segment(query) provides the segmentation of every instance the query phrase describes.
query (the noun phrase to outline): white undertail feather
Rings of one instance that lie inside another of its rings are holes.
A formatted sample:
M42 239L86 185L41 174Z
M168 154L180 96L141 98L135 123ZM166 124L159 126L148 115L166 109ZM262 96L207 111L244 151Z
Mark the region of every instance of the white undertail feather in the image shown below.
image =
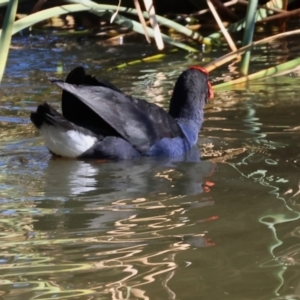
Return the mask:
M69 130L59 129L51 125L43 124L40 129L42 135L45 141L45 146L52 152L57 155L70 158L75 158L81 155L95 144L98 138L92 136L86 135L82 133L75 130Z

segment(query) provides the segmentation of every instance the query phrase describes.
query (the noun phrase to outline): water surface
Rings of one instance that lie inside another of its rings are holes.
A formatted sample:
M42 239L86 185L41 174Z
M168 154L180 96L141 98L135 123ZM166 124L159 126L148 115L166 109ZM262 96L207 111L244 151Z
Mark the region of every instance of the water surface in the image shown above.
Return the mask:
M118 47L105 47L94 43L86 44L51 41L47 43L36 36L33 42L29 39L27 46L12 50L1 91L0 104L0 226L1 230L0 279L0 294L3 299L185 299L300 299L300 247L299 134L299 76L295 73L217 93L216 98L205 108L205 120L198 144L202 157L201 161L188 161L174 162L147 158L124 162L78 161L51 158L38 133L29 122L29 114L39 104L46 101L60 108L60 91L47 81L47 76L64 77L68 71L80 63L97 76L104 76L125 91L154 102L166 108L174 81L183 69L192 64L205 64L223 53L215 52L194 57L182 53L172 54L160 61L107 72L108 67L151 53L151 48L133 45ZM253 71L296 54L293 41L282 41L268 47L256 50L252 66ZM229 78L232 74L225 68L212 73L212 80L222 77ZM289 52L278 53L278 47L285 47ZM14 39L15 45L23 44L24 40Z

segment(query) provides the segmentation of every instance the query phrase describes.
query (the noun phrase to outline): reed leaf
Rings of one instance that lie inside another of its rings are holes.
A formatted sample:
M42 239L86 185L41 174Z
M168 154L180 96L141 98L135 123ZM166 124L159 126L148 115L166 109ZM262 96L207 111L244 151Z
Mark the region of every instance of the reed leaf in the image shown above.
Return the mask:
M154 37L156 44L156 45L159 50L163 50L164 48L164 44L161 33L160 27L159 27L157 19L154 5L152 0L143 0L145 8L148 13L149 17L149 21L153 30Z
M255 17L257 9L258 1L259 0L253 0L249 2L248 3L246 16L245 23L245 28L243 36L243 46L245 46L251 43L252 44L255 25ZM240 72L244 75L248 75L248 71L249 67L251 53L249 49L244 55L241 62L240 68Z
M200 34L184 26L166 18L159 15L156 15L157 20L160 25L163 26L170 28L181 34L182 34L198 42L206 42ZM110 10L115 11L118 7L114 5L105 5L99 4L89 0L64 0L67 2L77 4L88 5L91 9L100 10ZM132 8L124 7L120 6L119 8L119 12L123 12L128 14L137 15L138 15L138 11L136 9ZM146 18L150 18L148 12L143 12L143 16Z
M7 4L11 1L9 0L0 0L0 7L5 7L9 5ZM29 1L27 0L18 0L19 4L21 2Z
M137 22L120 15L117 15L113 22L121 26L127 27L133 30L138 33L142 34L144 33L143 28L141 24ZM190 52L198 52L198 50L192 47L176 41L171 38L167 35L163 34L161 34L163 41L167 43L187 51ZM148 27L147 26L147 30L150 37L154 37L154 31L152 28ZM112 11L108 13L112 14Z
M198 33L180 24L159 15L156 15L158 22L161 26L164 26L172 29L179 33L184 35L198 42L202 42L205 43L209 41L204 38ZM82 9L82 11L91 9L100 10L111 10L116 11L118 7L120 13L122 12L134 15L138 14L137 10L133 8L124 7L120 6L120 7L113 5L105 5L96 3L92 1L87 0L81 1L83 0L65 0L65 2L76 4L80 4L84 6L87 6L86 9ZM9 2L9 0L0 0L0 6L6 6ZM143 12L144 18L149 18L148 12ZM22 1L24 0L19 0ZM60 6L63 7L65 6Z
M259 45L262 44L273 41L273 40L278 39L289 36L294 35L300 34L300 29L295 30L282 33L268 37L262 39L254 42L237 50L238 51L231 52L221 57L206 65L205 68L210 72L217 68L234 59L238 56L242 54L247 50Z
M46 19L50 18L54 16L61 15L74 12L83 11L89 11L94 14L103 16L106 13L111 14L112 8L116 8L116 6L108 5L97 5L97 9L86 4L70 4L57 7L50 8L27 16L15 22L12 32L14 34L19 31L31 26ZM135 21L129 19L122 16L117 16L114 21L116 23L120 25L128 27L137 32L143 34L143 29L141 24ZM165 42L190 52L198 52L198 50L194 48L184 44L176 41L166 35L162 35ZM148 27L149 36L153 36L153 29ZM80 1L73 1L78 3L82 1ZM91 1L88 1L90 5ZM72 0L68 2L73 2Z
M0 83L2 80L6 64L9 51L9 47L10 45L13 28L13 26L16 14L18 4L18 0L11 0L7 8L3 24L3 28L0 32Z
M274 13L272 12L274 11L269 10L266 8L260 8L256 10L255 18L256 22L260 21L267 17ZM236 32L242 30L245 26L245 18L242 19L229 25L227 29L230 32ZM265 5L266 7L270 7L274 8L281 9L284 7L284 0L269 0ZM220 32L215 32L217 33L210 34L207 38L207 39L211 39L211 41L217 43L217 42L221 37L222 33ZM252 2L252 0L249 0L249 2Z
M251 80L255 80L282 75L296 70L300 68L300 58L296 58L287 62L260 71L247 76L244 76L237 79L226 82L216 85L213 86L214 90L218 90L231 87L234 85L243 83L247 82Z
M10 1L8 0L0 0L0 7L4 7L7 6Z
M12 30L12 34L14 34L22 30L42 21L55 16L70 13L89 10L89 8L87 7L83 7L80 5L65 5L63 6L55 7L38 12L27 16L15 22ZM0 29L0 35L1 33L2 29L1 31Z

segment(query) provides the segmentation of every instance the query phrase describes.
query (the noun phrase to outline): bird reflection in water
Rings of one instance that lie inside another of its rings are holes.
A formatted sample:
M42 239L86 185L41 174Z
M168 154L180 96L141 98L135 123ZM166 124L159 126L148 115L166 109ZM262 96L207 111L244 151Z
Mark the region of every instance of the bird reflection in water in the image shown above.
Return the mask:
M52 215L53 239L60 239L63 235L64 255L70 251L70 266L72 270L72 256L93 272L101 272L101 277L104 281L101 287L96 279L90 286L93 290L111 294L113 299L127 299L128 293L140 299L147 299L146 292L158 278L162 278L163 291L171 297L173 293L167 282L172 278L179 266L176 260L176 253L195 248L211 247L215 244L206 236L204 223L213 221L215 217L199 215L203 208L215 204L209 196L209 190L213 185L212 178L204 185L205 179L214 172L216 165L208 161L200 161L198 148L193 148L192 151L175 160L145 158L129 161L109 162L62 160L63 159L50 160L48 166L45 170L44 185L45 199L42 204L55 209L57 213ZM36 230L42 228L41 224L45 224L45 218L40 216L34 224ZM58 196L64 201L52 201ZM130 292L126 287L130 286Z

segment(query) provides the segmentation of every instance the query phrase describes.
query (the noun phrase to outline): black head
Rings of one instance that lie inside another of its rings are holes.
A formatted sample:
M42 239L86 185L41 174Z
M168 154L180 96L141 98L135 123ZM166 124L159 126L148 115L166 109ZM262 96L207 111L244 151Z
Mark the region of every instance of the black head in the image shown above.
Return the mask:
M205 68L198 66L192 66L188 69L194 69L200 71L202 73L206 74L207 76L207 82L208 90L209 90L207 99L212 99L214 96L214 94L212 86L210 82L211 81L208 81L209 74L207 70Z
M213 94L212 88L208 79L208 72L204 69L200 67L194 66L196 67L191 67L182 73L178 78L175 85L170 103L169 113L172 117L177 118L189 118L189 115L193 115L194 113L203 109L205 103L207 103L207 99L212 98Z

